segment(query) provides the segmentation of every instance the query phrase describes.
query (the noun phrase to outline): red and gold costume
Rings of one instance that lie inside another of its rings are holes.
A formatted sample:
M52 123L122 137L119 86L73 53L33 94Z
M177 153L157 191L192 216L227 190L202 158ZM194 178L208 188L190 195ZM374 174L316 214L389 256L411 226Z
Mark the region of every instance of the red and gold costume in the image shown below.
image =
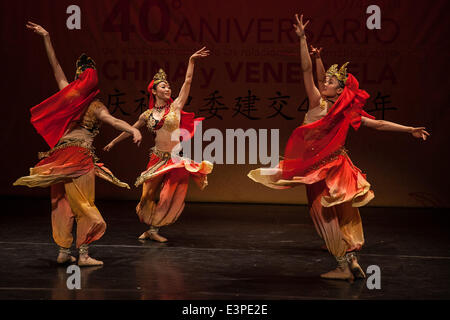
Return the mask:
M180 156L175 150L159 150L156 146L151 149L149 162L145 171L141 173L136 182L135 186L143 185L142 195L136 211L140 221L150 226L150 230L157 231L159 227L166 226L175 222L183 210L185 204L184 200L187 192L189 178L190 176L202 191L207 185L207 175L212 172L213 164L207 161L197 163L190 159ZM173 106L171 98L162 117L159 121L152 116L155 104L151 90L158 82L165 81L166 75L161 69L149 85L148 90L150 94L149 110L144 113L144 118L148 129L155 134L160 130L164 130L170 133L183 128L189 135L183 135L184 140L190 139L194 133L196 124L203 120L203 118L194 118L194 114L182 111L177 112Z
M92 143L94 138L99 132L99 122L95 115L95 110L104 105L94 97L99 93L97 73L94 69L89 68L81 74L79 78L51 97L31 109L31 122L52 149L47 152L39 153L40 162L34 167L30 169L30 175L18 179L13 185L22 185L30 187L51 187L52 215L53 240L62 248L70 248L73 242L72 229L75 218L77 224L77 232L76 247L86 245L102 237L106 229L106 224L94 203L95 195L95 175L121 187L130 188L127 184L120 181L102 164L97 162Z
M339 259L349 252L361 249L364 239L361 220L358 207L365 205L375 197L364 175L351 161L344 147L348 130L350 126L356 130L361 126L361 116L373 118L362 109L369 96L364 90L360 90L358 82L352 74L346 74L345 88L330 110L326 110L326 102L321 100L320 106L309 110L305 117L304 125L296 128L289 138L285 151L285 157L276 168L262 168L251 171L248 175L251 179L272 188L279 189L291 188L302 184L306 185L310 213L317 231L324 240L330 253Z

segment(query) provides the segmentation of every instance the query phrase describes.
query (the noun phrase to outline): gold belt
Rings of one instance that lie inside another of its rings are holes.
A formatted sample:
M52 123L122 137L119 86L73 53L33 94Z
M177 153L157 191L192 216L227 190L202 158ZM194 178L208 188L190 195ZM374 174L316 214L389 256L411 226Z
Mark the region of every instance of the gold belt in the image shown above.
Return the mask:
M320 161L319 161L308 168L304 171L306 173L305 174L317 169L323 166L328 163L333 161L342 155L347 155L347 150L345 147L341 147L341 148L335 151Z
M152 147L150 150L150 154L153 154L162 159L167 159L171 157L173 153L159 150L155 147Z
M164 160L174 157L178 158L182 157L180 155L172 152L164 151L160 150L155 147L151 147L153 148L150 148L150 157L152 153L153 154L160 158Z
M86 149L86 153L90 155L93 159L95 164L99 159L95 154L95 150L93 146L91 144L87 143L83 140L70 138L71 139L64 139L59 141L55 147L48 151L44 152L39 152L38 155L38 159L40 160L44 158L48 157L53 153L58 150L73 146L80 147Z

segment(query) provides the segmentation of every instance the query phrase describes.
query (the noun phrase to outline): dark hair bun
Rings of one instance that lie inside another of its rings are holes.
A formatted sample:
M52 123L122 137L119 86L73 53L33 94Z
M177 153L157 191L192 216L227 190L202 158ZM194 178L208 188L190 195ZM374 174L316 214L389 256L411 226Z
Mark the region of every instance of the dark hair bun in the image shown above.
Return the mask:
M86 55L85 53L82 53L78 59L76 65L77 69L78 68L82 66L93 66L95 67L96 65L94 60Z

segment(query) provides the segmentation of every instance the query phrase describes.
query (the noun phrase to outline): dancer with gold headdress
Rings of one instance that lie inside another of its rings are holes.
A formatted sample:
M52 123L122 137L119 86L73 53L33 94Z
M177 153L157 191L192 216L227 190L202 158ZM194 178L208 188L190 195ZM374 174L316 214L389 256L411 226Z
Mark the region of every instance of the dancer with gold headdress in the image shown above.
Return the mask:
M101 238L106 229L106 224L94 203L95 195L95 175L121 187L130 188L127 184L122 182L115 177L110 170L100 163L94 153L93 140L99 131L100 121L108 123L118 130L130 133L135 143L139 144L142 138L140 132L125 122L112 116L102 102L96 98L99 91L97 86L98 80L95 62L83 53L77 61L75 79L70 85L56 57L48 32L38 25L28 21L27 28L43 37L46 51L60 91L31 109L31 122L52 149L39 154L40 161L35 167L30 169L30 175L19 179L13 184L31 187L51 187L51 193L53 238L60 248L57 263L75 262L76 260L71 254L71 248L73 241L72 231L74 219L77 223L76 238L76 246L79 250L78 265L83 266L103 265L102 261L91 258L88 253L88 245Z
M285 156L276 168L262 168L251 171L248 175L254 181L276 189L285 189L304 184L306 188L310 213L319 236L323 239L329 252L336 258L339 267L320 276L324 278L333 279L352 280L356 277L366 277L358 262L355 252L360 250L364 242L362 224L358 208L366 204L375 197L365 176L351 161L344 147L347 133L350 126L357 130L361 124L378 130L410 133L416 138L426 139L429 134L424 127L417 128L409 127L382 120L376 120L362 109L369 96L364 90L359 89L359 84L355 77L346 71L347 62L339 70L337 65L333 65L326 73L320 58L320 50L313 48L311 53L315 56L320 90L314 84L311 60L306 41L305 28L309 21L303 24L303 16L296 15L295 33L300 37L301 62L304 78L304 82L310 106L302 126L296 128L289 138L285 151Z
M146 170L138 177L135 186L143 185L142 194L140 201L136 208L136 212L141 222L151 227L138 238L142 240L149 239L159 242L165 242L168 240L159 234L159 228L172 224L177 220L184 208L184 202L187 191L189 177L192 177L202 191L207 185L207 175L212 172L213 164L207 161L197 163L187 158L179 156L180 136L183 132L177 129L184 129L186 134L182 136L184 141L192 137L197 123L204 118L194 118L194 113L187 113L182 110L188 98L193 75L195 60L209 56L209 51L204 47L190 57L185 80L178 97L172 101L170 85L164 72L161 68L147 87L150 94L149 109L141 114L138 120L133 126L139 128L146 126L155 136L155 144L150 153L150 158ZM130 135L126 133L122 133L108 144L103 150L108 151L116 144Z

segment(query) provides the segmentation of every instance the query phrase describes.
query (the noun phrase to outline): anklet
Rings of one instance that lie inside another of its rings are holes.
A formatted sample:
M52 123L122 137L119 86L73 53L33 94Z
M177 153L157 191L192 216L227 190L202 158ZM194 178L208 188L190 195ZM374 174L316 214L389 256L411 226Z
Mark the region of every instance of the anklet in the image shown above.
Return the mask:
M69 255L70 255L71 251L71 249L69 248L59 247L59 253L63 253Z
M79 253L84 255L85 253L87 256L88 252L88 245L84 244L80 246L79 249Z
M159 228L151 226L148 232L151 234L153 234L158 233L159 229Z

